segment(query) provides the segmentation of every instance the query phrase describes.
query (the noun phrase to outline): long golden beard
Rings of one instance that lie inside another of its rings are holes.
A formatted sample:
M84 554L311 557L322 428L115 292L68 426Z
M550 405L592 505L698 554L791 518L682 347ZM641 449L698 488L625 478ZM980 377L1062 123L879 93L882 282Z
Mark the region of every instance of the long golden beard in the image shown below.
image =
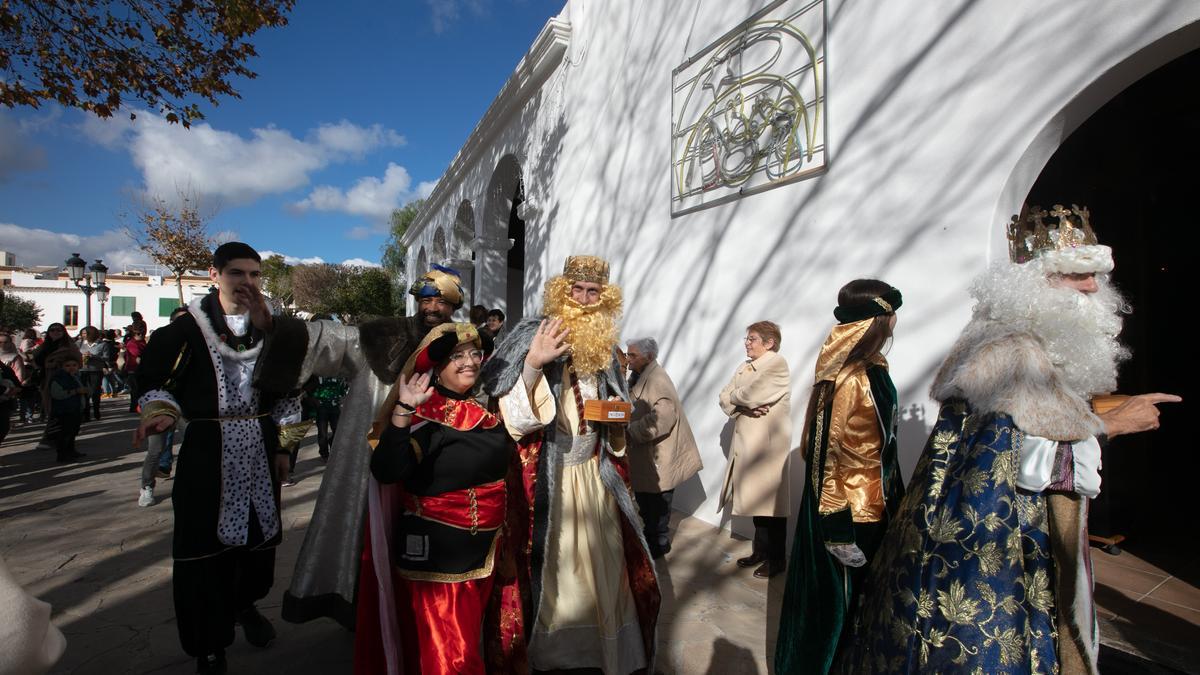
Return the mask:
M562 276L556 276L546 282L544 294L544 314L549 317L561 319L564 327L570 330L567 340L571 347L571 356L576 372L581 374L598 372L611 366L613 351L619 340L618 324L622 307L622 295L619 287L612 284L604 284L599 304L583 306L570 297L572 282Z

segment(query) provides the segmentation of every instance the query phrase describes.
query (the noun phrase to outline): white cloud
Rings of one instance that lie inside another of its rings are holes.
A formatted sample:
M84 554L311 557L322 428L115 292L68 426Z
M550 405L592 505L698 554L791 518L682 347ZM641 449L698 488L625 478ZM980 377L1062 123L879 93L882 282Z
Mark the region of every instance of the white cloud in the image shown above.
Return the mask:
M349 156L360 157L370 151L380 147L399 146L406 144L406 139L393 130L384 128L379 123L368 127L360 127L344 119L335 124L323 124L310 134L317 144L332 151L344 153Z
M135 166L141 171L146 193L173 201L182 190L203 199L215 199L224 206L249 203L263 196L285 192L308 184L312 173L333 163L359 158L376 149L404 145L403 136L378 124L362 127L345 120L317 127L301 139L286 130L270 126L252 129L248 137L218 129L206 123L198 123L187 129L148 112L138 112L137 119L131 122L123 112L106 121L88 115L80 128L87 137L109 148L127 147Z
M279 255L283 257L286 264L291 265L302 265L321 264L327 262L319 256L305 257L300 257L294 256L284 253L271 250L263 250L258 252L262 258L265 259L275 255Z
M22 123L15 123L0 112L0 183L18 172L40 170L46 166L46 157L45 150L28 139L27 132L31 127Z
M86 236L37 228L29 228L7 223L0 223L0 238L4 249L16 255L18 265L29 267L47 265L60 267L71 254L77 252L90 263L97 258L102 259L112 272L122 271L129 264L150 264L149 258L138 249L134 241L122 230L112 229Z
M283 257L285 262L290 265L299 265L322 264L328 262L319 256L303 257L293 256L285 253L268 250L259 251L261 257L265 259L274 255L279 255ZM350 266L369 267L380 267L381 265L377 262L370 261L359 257L355 257L344 260L338 264Z
M361 178L351 187L344 191L334 186L322 185L314 188L306 198L292 205L293 209L301 212L311 210L340 212L367 218L376 222L372 228L356 227L347 232L350 238L359 238L387 232L387 222L392 211L415 198L428 195L432 188L430 182L423 182L413 191L411 177L405 168L390 162L382 178L370 176Z
M343 261L341 264L345 266L366 267L382 267L379 263L360 258L350 258Z

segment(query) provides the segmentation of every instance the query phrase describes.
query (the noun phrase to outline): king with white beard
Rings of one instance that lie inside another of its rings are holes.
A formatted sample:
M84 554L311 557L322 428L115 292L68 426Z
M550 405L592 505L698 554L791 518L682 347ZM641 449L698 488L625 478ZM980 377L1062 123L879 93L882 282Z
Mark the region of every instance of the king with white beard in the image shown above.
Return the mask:
M1035 207L1009 224L1010 260L994 265L973 283L974 314L936 376L931 393L942 407L906 496L869 573L853 631L836 664L842 672L1097 673L1098 631L1094 610L1086 525L1088 500L1099 493L1101 448L1111 437L1158 428L1157 404L1181 400L1165 394L1135 395L1110 412L1095 414L1090 399L1114 391L1118 366L1129 354L1117 340L1126 306L1107 278L1113 268L1112 249L1097 243L1086 208L1057 206L1049 213Z

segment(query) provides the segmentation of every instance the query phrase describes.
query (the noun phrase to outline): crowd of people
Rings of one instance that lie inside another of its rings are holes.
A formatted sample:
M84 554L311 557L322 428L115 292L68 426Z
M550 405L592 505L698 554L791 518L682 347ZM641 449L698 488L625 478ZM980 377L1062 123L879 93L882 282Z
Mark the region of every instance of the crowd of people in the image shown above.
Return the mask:
M276 313L261 293L261 257L247 244L232 241L216 249L210 274L218 290L182 310L134 355L139 444L150 438L142 494L174 432L182 436L174 487L174 600L181 644L202 672L223 672L236 624L256 647L269 646L276 630L255 606L274 585L274 548L282 539L280 487L289 483L299 441L315 422L325 474L281 610L288 622L330 617L355 631L355 673L654 672L661 601L657 572L671 549L670 511L674 491L703 468L696 439L653 336L619 342L623 294L601 257L572 255L545 285L541 312L505 328L503 312L474 306L466 323L453 321L466 299L456 271L436 266L411 284L417 312L347 325L325 317L306 321ZM745 358L715 398L733 430L719 506L754 521L752 551L736 564L763 579L787 573L775 660L778 673L1023 672L1097 673L1098 640L1086 534L1086 504L1099 490L1101 449L1114 437L1158 428L1158 404L1180 400L1167 394L1130 395L1100 413L1090 401L1115 389L1117 368L1128 353L1118 341L1124 304L1109 282L1113 252L1097 242L1085 208L1023 213L1010 227L1010 260L994 264L972 287L975 314L935 377L932 393L942 410L906 489L898 464L897 395L886 358L903 301L900 290L879 279L853 279L839 290L830 330L816 361L800 434L792 435L791 370L781 352L782 326L764 319L746 327ZM44 406L65 437L94 403L111 363L102 338L89 332L78 345L55 326L29 358L41 371ZM793 510L787 476L794 447L807 468L798 512ZM790 557L786 550L789 521L794 533Z
M131 412L136 412L135 376L139 356L146 343L147 335L146 323L138 312L132 312L132 321L122 332L86 326L72 339L62 323L51 323L42 334L30 327L17 335L0 326L0 378L4 383L0 403L0 443L5 439L15 414L16 423L27 426L45 422L46 429L39 447L55 451L58 461L67 462L80 460L86 455L74 450L74 439L82 423L101 419L100 400L129 394Z

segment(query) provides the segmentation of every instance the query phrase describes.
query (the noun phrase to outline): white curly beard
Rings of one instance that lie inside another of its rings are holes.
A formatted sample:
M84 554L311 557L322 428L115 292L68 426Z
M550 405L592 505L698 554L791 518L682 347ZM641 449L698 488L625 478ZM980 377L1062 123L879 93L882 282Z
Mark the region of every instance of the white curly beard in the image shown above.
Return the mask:
M1128 305L1105 274L1097 274L1098 293L1086 294L1073 289L1052 286L1041 260L1035 260L1019 265L1004 261L993 265L971 284L970 293L976 300L975 315L1029 331L1041 339L1052 362L1058 367L1066 385L1083 397L1115 391L1118 365L1129 357L1129 351L1117 340L1122 327L1122 315L1129 312Z

